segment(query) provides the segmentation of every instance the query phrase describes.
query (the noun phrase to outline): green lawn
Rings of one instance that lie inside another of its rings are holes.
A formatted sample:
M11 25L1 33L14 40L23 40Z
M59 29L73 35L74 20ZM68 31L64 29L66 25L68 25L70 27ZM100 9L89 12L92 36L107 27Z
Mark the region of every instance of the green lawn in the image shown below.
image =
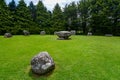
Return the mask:
M32 35L30 36L15 36L11 38L3 38L3 36L0 36L0 80L120 80L120 37L113 37L95 36L74 36L70 37L73 39L69 40L56 40L57 36L49 36L51 35L44 36L36 35ZM30 68L30 64L31 58L35 55L41 51L48 51L53 58L55 62L56 66L55 70L50 75L46 76L38 76L31 73Z

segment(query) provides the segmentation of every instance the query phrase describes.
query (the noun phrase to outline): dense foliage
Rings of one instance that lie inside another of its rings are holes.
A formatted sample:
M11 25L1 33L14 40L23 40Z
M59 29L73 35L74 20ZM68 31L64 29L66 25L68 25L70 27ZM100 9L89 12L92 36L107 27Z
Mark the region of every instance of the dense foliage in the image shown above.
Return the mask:
M56 4L53 10L54 11L48 11L41 0L39 1L37 5L34 5L32 1L30 3L28 7L24 1L25 0L20 0L17 6L14 0L13 0L7 5L4 0L0 0L0 35L4 34L6 32L10 32L13 34L22 34L22 31L25 30L29 30L31 34L38 34L40 31L45 30L48 34L52 34L55 32L53 31L68 30L75 30L80 34L87 34L88 32L92 32L93 34L102 35L107 34L120 35L120 0L80 0L77 4L74 2L67 4L66 5L63 9L58 5L60 4Z

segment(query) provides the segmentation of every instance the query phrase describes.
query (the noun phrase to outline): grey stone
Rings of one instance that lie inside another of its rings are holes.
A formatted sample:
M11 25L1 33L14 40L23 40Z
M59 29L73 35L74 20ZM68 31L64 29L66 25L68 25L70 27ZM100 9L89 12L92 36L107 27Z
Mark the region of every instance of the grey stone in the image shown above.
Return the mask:
M88 36L92 36L92 32L88 32L87 36L88 34Z
M48 53L49 52L40 52L40 53L32 58L31 63L31 68L34 73L42 75L43 74L45 74L51 71L55 68L55 64L52 58Z
M70 31L72 35L76 35L76 31L74 30L72 30Z
M5 33L4 36L6 38L8 38L12 37L12 34L10 33Z
M110 37L114 36L111 34L105 34L105 36Z
M24 35L26 36L30 35L29 31L25 30L23 30Z
M56 34L59 38L57 39L62 40L66 40L71 39L69 37L71 36L71 32L67 31L58 31L60 32L56 32Z
M56 35L57 31L56 32L55 30L54 35Z
M41 35L45 35L47 33L45 31L41 31L40 34Z

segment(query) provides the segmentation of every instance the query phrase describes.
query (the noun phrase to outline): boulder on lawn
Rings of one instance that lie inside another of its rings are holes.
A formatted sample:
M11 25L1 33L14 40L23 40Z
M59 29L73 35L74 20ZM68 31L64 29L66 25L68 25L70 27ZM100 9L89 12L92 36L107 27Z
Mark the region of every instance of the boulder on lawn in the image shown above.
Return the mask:
M47 33L45 31L41 31L40 34L41 35L45 35Z
M23 30L23 32L25 36L29 36L30 34L30 32L26 30Z
M8 38L12 37L12 34L10 33L5 33L4 36L6 38Z
M40 53L32 58L31 63L31 68L33 72L40 75L45 74L46 74L51 71L55 68L55 64L53 60L49 54L47 53L49 52L40 52Z
M59 38L57 39L62 40L69 40L70 38L69 37L71 36L71 32L67 31L58 31L60 32L56 32L56 34Z

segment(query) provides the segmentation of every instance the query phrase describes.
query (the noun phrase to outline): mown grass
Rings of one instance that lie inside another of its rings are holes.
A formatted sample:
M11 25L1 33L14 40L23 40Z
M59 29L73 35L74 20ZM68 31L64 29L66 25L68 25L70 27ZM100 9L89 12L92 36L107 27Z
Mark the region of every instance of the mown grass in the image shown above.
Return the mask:
M56 40L57 36L53 36L49 35L45 36L36 35L32 35L30 36L15 36L11 38L3 38L3 36L0 36L0 80L120 80L120 37L113 37L95 36L74 36L70 37L73 39L69 40ZM48 51L53 58L55 62L56 66L55 70L49 75L47 76L37 76L33 74L30 70L30 64L31 58L35 55L41 51Z

